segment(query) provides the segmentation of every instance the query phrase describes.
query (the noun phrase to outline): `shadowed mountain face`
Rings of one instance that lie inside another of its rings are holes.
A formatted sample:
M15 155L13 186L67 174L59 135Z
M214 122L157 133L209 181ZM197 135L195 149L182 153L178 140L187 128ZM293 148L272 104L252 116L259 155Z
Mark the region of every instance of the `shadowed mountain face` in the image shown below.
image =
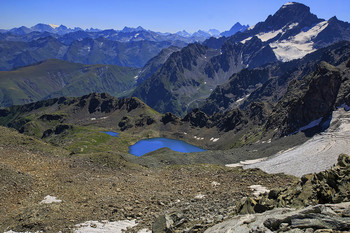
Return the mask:
M231 77L227 83L220 85L214 90L201 108L201 110L209 114L234 108L239 106L243 108L250 103L256 101L266 101L275 104L283 97L286 92L288 84L292 79L302 79L315 69L318 63L325 61L333 65L337 66L348 59L350 55L350 46L349 42L341 42L320 50L306 56L302 59L284 63L279 62L253 69L245 69Z
M139 74L137 79L137 83L140 84L149 78L162 66L172 53L176 52L180 50L180 48L172 46L173 47L166 48L161 51L158 55L149 60L146 64L142 69Z
M133 95L143 100L153 108L161 112L172 112L179 115L182 115L193 108L199 107L203 101L217 85L226 82L233 72L234 73L248 66L255 67L270 62L276 61L276 58L269 46L264 46L258 38L256 38L244 44L225 44L221 50L216 50L197 44L192 44L178 52L171 55L161 68L150 78L136 89Z
M133 94L160 112L171 112L179 115L183 115L190 110L201 106L206 98L210 95L216 85L224 84L231 76L246 68L251 69L279 61L285 62L301 58L310 53L336 42L350 39L350 24L338 20L334 18L327 21L319 18L310 12L310 8L302 4L296 3L289 3L284 5L273 15L268 16L266 20L242 32L237 33L229 38L211 38L204 42L200 53L194 52L199 45L189 45L169 58L159 70L144 83L137 88ZM285 70L275 70L272 75L267 69L263 68L262 72L246 71L240 74L241 85L237 88L234 84L238 95L222 97L223 104L222 109L226 108L229 103L244 98L274 75L278 75L285 72ZM208 106L208 100L203 108L208 113L213 113L218 110ZM252 72L259 77L246 81L244 77L252 77ZM212 95L218 96L219 92ZM286 69L291 65L285 65Z
M277 138L296 132L301 128L316 120L321 119L316 125L321 125L320 122L325 122L334 109L344 104L349 105L349 78L350 42L341 42L320 50L309 55L300 60L297 60L285 63L277 63L250 70L244 70L231 77L227 83L217 87L206 101L201 110L210 115L222 111L224 115L239 108L243 113L252 112L251 106L257 102L268 104L268 108L254 108L253 113L265 124L264 129L266 136L269 132L273 132L273 137Z

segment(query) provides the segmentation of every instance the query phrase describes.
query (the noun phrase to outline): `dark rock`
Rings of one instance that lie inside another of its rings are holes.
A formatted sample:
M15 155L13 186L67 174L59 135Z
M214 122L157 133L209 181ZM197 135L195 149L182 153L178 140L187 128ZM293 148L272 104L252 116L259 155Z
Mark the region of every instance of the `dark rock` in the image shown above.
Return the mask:
M66 131L67 130L74 128L70 125L66 125L62 124L61 125L57 125L54 130L55 135L56 134L60 134Z
M49 130L44 131L42 137L41 136L42 139L50 136L55 132L51 129L47 129Z
M163 122L164 125L170 122L173 123L179 122L180 120L180 118L176 116L176 115L169 112L168 112L166 113L165 113L163 117L162 117L160 121Z
M62 115L52 114L45 114L41 116L40 115L39 119L45 121L61 121L64 117Z
M139 120L138 118L135 122L135 126L139 127L143 127L144 126L153 124L155 121L154 119L147 115L145 115L141 114Z
M279 128L278 132L273 136L276 137L285 136L295 132L300 128L309 124L309 123L322 117L327 117L334 109L337 96L341 83L341 75L339 70L325 62L321 62L315 72L314 72L307 77L299 81L294 81L289 85L288 90L284 97L277 105L266 124L267 130L273 130Z
M350 165L350 156L349 156L345 154L341 154L340 156L339 154L338 161L338 165L341 167L349 167Z
M183 118L182 121L189 122L192 126L199 127L201 128L207 126L208 128L211 124L209 121L209 117L203 112L198 109L194 109Z
M9 116L7 115L11 112L7 109L0 109L0 117L4 117Z
M130 117L124 116L126 117L123 117L121 121L118 124L119 128L120 126L121 131L124 131L128 129L133 127L133 123L132 125Z

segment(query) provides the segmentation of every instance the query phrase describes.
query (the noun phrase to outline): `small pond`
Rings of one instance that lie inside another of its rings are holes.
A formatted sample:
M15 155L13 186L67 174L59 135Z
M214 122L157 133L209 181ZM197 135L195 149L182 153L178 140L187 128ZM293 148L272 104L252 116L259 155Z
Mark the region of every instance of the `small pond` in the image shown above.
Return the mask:
M129 153L134 155L137 156L141 156L147 153L166 147L172 150L179 152L187 153L194 152L201 152L205 151L205 150L180 140L171 139L165 138L150 138L152 139L147 139L141 140L129 147Z
M115 132L109 131L100 131L103 133L107 134L111 136L118 137L119 135L120 134Z

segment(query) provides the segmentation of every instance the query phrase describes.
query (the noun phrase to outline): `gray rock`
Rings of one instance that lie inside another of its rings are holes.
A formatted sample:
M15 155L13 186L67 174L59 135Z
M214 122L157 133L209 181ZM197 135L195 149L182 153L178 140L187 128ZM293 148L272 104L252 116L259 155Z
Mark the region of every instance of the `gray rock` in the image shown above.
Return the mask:
M205 233L235 232L239 233L260 232L276 232L281 231L297 233L306 231L311 233L321 229L325 229L341 231L350 230L350 218L342 215L350 210L350 202L345 203L333 204L323 204L312 206L297 210L292 208L278 208L258 214L251 214L236 216L228 220L214 226L206 230Z

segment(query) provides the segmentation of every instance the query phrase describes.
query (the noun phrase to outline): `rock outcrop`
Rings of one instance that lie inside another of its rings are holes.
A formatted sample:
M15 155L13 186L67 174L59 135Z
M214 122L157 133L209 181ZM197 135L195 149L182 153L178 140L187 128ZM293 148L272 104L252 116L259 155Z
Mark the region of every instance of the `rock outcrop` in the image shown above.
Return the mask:
M264 194L258 197L246 197L241 199L236 205L236 213L240 215L209 229L205 232L253 232L292 232L305 232L306 228L310 232L317 232L318 229L333 230L342 231L350 229L350 155L340 154L337 165L323 172L305 175L297 182L289 187L282 190L271 190L268 194Z
M313 232L317 233L326 232L333 232L346 231L350 229L350 202L335 204L321 204L314 206L310 206L303 209L297 210L290 208L280 208L268 211L264 213L260 214L237 216L229 220L211 227L204 232L208 233L228 232L232 233L259 232L294 232L298 233L305 232Z

